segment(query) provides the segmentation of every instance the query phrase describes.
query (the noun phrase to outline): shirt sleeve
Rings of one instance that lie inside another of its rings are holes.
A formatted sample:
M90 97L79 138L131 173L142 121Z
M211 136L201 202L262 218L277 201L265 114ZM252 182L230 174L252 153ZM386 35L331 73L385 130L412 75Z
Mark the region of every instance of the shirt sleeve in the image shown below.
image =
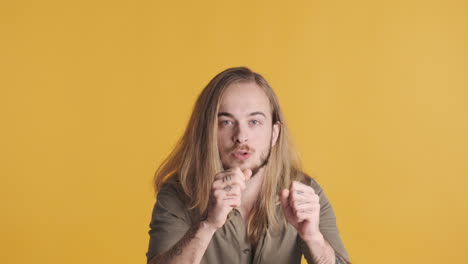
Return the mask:
M323 190L320 186L314 179L310 179L310 184L311 186L319 197L320 209L320 220L319 227L321 232L332 248L334 249L336 258L336 263L350 263L349 260L348 254L339 235L339 231L336 225L336 219L334 211L328 199L325 195ZM304 256L309 264L314 264L314 262L309 250L309 249L303 240L298 236L299 244Z
M183 237L190 227L191 223L187 213L188 211L180 199L176 189L172 184L166 184L159 192L157 196L157 200L153 208L149 234L150 237L148 250L146 254L148 262L155 256L168 250Z

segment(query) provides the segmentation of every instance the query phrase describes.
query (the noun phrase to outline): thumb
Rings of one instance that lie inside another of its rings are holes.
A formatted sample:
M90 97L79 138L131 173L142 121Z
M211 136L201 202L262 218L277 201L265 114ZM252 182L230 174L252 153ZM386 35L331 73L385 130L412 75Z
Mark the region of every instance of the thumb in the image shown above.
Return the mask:
M280 202L283 209L284 210L286 210L288 206L288 200L290 192L288 189L283 189L280 193Z
M252 170L248 169L244 169L246 170L243 170L243 173L245 177L245 181L247 181L251 178L252 174Z

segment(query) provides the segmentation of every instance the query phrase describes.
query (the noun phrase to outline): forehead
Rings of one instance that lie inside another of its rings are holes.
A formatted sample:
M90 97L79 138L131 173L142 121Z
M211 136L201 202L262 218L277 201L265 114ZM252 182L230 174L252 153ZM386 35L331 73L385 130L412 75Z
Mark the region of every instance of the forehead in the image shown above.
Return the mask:
M256 83L252 82L237 82L228 86L225 90L221 99L219 112L227 112L232 114L241 116L250 114L250 113L259 111L264 112L267 116L271 116L271 109L269 100L263 89L259 87Z

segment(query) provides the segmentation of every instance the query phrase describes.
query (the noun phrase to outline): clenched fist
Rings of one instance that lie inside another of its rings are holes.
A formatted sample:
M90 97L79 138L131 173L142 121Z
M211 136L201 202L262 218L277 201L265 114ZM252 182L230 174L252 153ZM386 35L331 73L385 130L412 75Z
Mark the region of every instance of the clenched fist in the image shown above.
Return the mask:
M289 189L282 190L280 194L280 200L284 215L289 223L295 228L302 239L306 242L311 241L315 236L320 234L319 226L320 210L319 198L312 187L308 186L297 181L294 181L291 185Z
M219 173L215 175L215 179L212 185L210 204L208 210L208 214L206 222L214 228L221 228L225 223L228 215L232 209L241 205L241 195L246 186L245 182L249 180L252 175L252 171L249 169L242 171L237 167Z

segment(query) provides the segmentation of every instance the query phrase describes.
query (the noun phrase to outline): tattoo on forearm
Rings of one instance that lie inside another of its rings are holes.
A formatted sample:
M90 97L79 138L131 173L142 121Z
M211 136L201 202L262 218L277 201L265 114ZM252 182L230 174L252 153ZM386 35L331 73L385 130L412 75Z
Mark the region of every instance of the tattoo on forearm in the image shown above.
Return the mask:
M338 264L340 263L336 261L337 257L334 250L326 240L325 241L325 245L320 249L320 253L318 254L313 254L311 255L312 261L313 264Z
M148 263L151 264L164 264L166 263L176 256L183 254L183 250L192 239L196 239L195 235L199 228L199 223L197 223L192 226L185 234L172 248L167 251L156 256Z
M314 263L317 264L334 264L335 262L335 258L331 258L328 256L321 256L319 257L313 257Z

